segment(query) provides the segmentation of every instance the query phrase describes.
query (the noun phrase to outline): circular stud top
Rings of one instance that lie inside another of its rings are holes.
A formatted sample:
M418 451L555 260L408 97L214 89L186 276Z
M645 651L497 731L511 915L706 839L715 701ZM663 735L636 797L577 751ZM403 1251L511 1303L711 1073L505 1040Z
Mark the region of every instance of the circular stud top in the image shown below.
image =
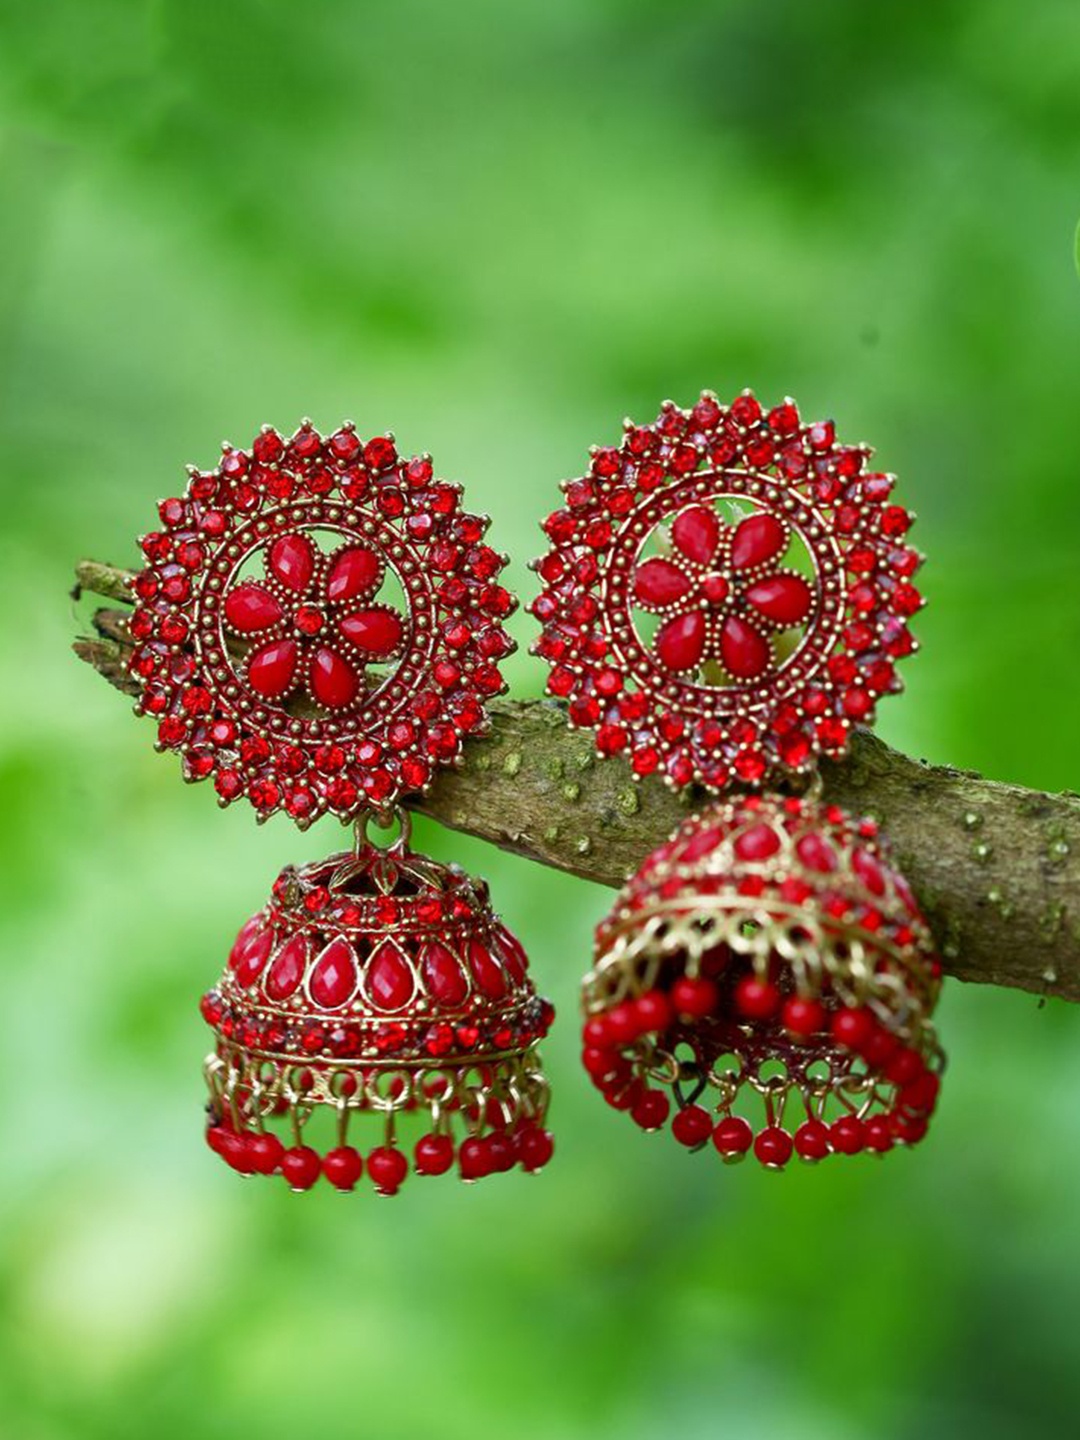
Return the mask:
M843 755L853 723L872 723L877 697L900 689L894 663L917 647L906 623L924 602L911 580L923 558L905 542L913 516L889 500L894 477L868 470L869 448L838 444L831 421L804 423L791 399L766 412L749 391L724 407L707 391L690 411L666 401L654 425L627 425L621 446L594 449L589 474L564 484L565 504L543 524L551 549L535 566L545 586L530 608L544 629L533 650L550 663L549 692L567 700L571 724L594 728L600 754L626 753L637 778L658 771L676 788L698 781L714 791L812 771L819 757Z
M515 648L501 624L517 602L497 581L507 559L483 543L489 520L462 510L460 487L435 479L429 456L400 457L391 435L362 441L349 423L324 439L307 420L289 441L266 426L247 451L226 445L216 469L191 472L185 495L159 503L161 528L141 538L146 565L134 579L131 670L143 690L137 708L158 720L158 745L181 753L185 780L213 779L221 804L247 797L262 819L281 808L303 827L328 810L345 820L365 811L386 812L406 793L426 790L438 766L456 760L464 736L485 730L485 702L505 689L498 662Z

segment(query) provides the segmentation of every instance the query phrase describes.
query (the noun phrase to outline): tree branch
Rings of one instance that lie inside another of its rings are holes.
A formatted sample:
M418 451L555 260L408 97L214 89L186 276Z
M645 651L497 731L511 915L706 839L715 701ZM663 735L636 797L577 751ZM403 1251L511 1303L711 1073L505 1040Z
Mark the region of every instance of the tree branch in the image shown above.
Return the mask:
M846 761L823 766L826 798L850 809L875 816L882 824L936 934L949 972L961 979L1003 985L1080 1001L1080 929L1075 900L1080 884L1080 797L1068 793L1056 796L981 779L977 774L926 764L896 752L868 732L856 732ZM610 886L618 885L701 798L678 797L654 777L635 785L623 760L596 758L591 733L570 731L559 707L545 701L495 701L491 735L467 743L462 768L445 772L415 808L445 824L534 860ZM135 693L126 669L126 611L100 609L93 617L94 636L76 640L74 651L120 690ZM126 599L125 572L88 560L77 568L76 598L85 590L110 600Z

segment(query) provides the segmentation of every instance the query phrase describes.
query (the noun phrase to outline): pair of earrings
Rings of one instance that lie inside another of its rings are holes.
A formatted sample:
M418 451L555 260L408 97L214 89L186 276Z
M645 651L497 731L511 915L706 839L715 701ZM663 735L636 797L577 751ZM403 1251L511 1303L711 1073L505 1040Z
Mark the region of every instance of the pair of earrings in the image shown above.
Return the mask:
M892 477L868 471L869 450L837 444L831 421L805 425L791 400L765 413L750 392L723 406L708 392L688 411L667 402L654 425L627 425L621 446L593 451L588 474L564 485L564 504L543 524L551 548L535 565L544 587L530 609L543 628L534 650L551 666L547 689L566 702L570 724L593 729L600 754L626 756L634 773L722 796L646 859L597 933L595 965L584 981L584 1068L605 1099L648 1131L670 1124L677 1142L737 1160L750 1150L767 1166L919 1141L935 1105L942 1059L930 1021L941 978L932 938L874 823L820 803L817 759L844 754L852 723L870 723L877 698L899 688L894 663L916 647L906 623L923 602L911 579L922 558L905 541L912 516L890 500ZM185 495L160 502L160 528L140 541L147 563L134 580L131 669L141 689L137 710L156 718L158 747L178 751L186 780L211 779L222 805L247 798L262 820L281 809L303 829L326 812L357 826L353 851L280 873L266 906L245 924L201 1010L215 1037L207 1064L209 1145L240 1173L279 1173L298 1191L325 1179L350 1191L365 1172L379 1194L394 1194L408 1175L458 1171L465 1180L549 1161L548 1088L536 1052L555 1015L533 987L522 945L494 914L485 883L410 850L405 795L422 793L488 723L485 702L506 690L499 664L515 647L503 625L517 603L499 579L507 559L485 543L488 520L463 509L461 488L436 478L429 456L402 457L389 435L363 441L349 424L324 438L307 422L289 439L266 427L247 451L227 446L213 471L191 471ZM379 846L368 830L398 823L398 839Z

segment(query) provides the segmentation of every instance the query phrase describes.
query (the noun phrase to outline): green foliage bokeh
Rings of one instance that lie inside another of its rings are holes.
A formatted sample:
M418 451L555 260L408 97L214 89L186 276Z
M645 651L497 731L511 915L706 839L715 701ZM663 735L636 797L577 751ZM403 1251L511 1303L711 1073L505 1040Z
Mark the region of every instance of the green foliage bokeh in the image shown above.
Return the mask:
M704 387L796 396L806 414L834 414L842 438L870 438L917 512L930 599L904 697L884 705L880 731L901 748L1037 788L1077 787L1080 290L1069 251L1078 207L1080 25L1069 0L943 0L933 6L630 0L288 5L268 0L53 0L0 15L0 400L5 608L0 806L6 1079L0 1200L0 1435L18 1440L329 1435L557 1440L716 1437L1000 1436L1073 1433L1080 1402L1076 1320L1080 1283L1080 1024L1069 1006L953 985L941 1010L952 1062L939 1122L919 1153L768 1174L684 1155L668 1138L644 1139L594 1101L576 1067L575 989L608 894L423 825L420 844L483 872L564 1018L547 1049L559 1153L542 1179L511 1176L476 1187L412 1180L395 1203L237 1180L201 1146L198 995L283 861L324 853L340 836L216 811L208 786L186 788L123 701L69 655L77 615L65 597L79 555L132 563L157 497L264 421L393 429L489 511L522 595L559 478L580 472L588 445ZM522 612L509 677L520 695L542 686Z

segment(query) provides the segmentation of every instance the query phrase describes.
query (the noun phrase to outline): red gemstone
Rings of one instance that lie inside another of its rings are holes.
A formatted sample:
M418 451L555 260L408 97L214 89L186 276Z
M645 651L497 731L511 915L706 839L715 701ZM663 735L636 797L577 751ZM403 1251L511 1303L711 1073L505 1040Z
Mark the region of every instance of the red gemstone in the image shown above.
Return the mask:
M305 972L309 952L308 941L305 935L299 934L292 937L278 952L266 976L264 988L269 999L280 1002L289 997L299 987Z
M309 674L309 686L312 694L318 703L328 708L339 708L349 705L355 699L360 687L359 677L353 667L335 651L325 646L320 646L312 659Z
M371 957L366 976L366 987L371 1000L375 1007L383 1011L396 1011L402 1009L412 998L415 987L413 974L400 949L392 941L382 941Z
M769 669L772 662L772 651L768 640L753 626L736 614L726 617L721 630L720 643L721 658L726 670L734 679L751 679L759 676Z
M232 589L227 596L223 607L226 621L234 629L242 633L250 633L269 627L281 620L283 613L281 605L263 586L252 582L245 582Z
M457 958L440 942L432 941L425 947L421 959L421 971L426 989L433 1000L442 1007L455 1008L462 1004L467 994L467 981Z
M741 569L760 565L782 553L787 544L787 530L780 520L770 514L762 512L750 516L741 522L735 530L731 547L731 563L736 568Z
M721 605L727 599L730 592L729 582L723 574L717 572L706 575L702 581L702 593L710 605Z
M326 583L327 598L332 602L348 600L365 596L373 591L380 579L382 568L381 561L374 550L358 546L341 551L332 561Z
M269 928L257 933L244 949L235 967L236 981L241 988L248 988L257 980L264 967L273 943L273 933Z
M317 635L324 625L324 615L318 608L308 605L302 605L297 610L294 617L295 626L304 636L311 637Z
M269 700L284 697L293 687L299 652L296 642L290 638L265 644L250 656L247 663L247 679L252 688Z
M389 609L376 607L356 612L342 619L339 623L340 630L346 639L364 653L377 658L386 658L396 650L403 638L404 628L400 615Z
M695 669L700 664L704 649L706 630L705 616L701 611L695 610L667 621L659 630L654 641L654 647L658 656L665 667L675 672Z
M352 947L346 939L338 935L323 951L316 961L311 974L309 989L312 1000L323 1009L332 1010L340 1008L351 998L355 991L358 979L355 958Z
M812 603L812 593L806 581L799 576L789 575L777 575L758 582L747 588L745 596L749 603L774 622L790 625L798 624L806 618Z
M688 593L691 583L688 577L670 561L662 558L653 558L636 567L634 574L634 593L643 604L658 606L668 605L677 601Z
M737 837L734 843L735 854L743 860L758 861L768 858L776 853L780 847L780 839L776 831L769 825L762 823L753 826Z
M282 584L299 593L304 592L311 583L315 566L315 551L312 542L303 534L292 532L279 537L271 547L267 563L270 571Z
M721 532L721 520L715 509L702 505L686 507L675 519L672 528L672 538L677 548L690 559L700 564L709 564L715 555Z
M507 987L506 978L502 968L485 945L473 938L468 944L468 956L471 971L479 989L489 999L496 1000L504 997Z
M837 866L836 854L831 845L821 836L814 834L804 835L797 843L796 850L800 861L810 869L824 873L833 872Z

